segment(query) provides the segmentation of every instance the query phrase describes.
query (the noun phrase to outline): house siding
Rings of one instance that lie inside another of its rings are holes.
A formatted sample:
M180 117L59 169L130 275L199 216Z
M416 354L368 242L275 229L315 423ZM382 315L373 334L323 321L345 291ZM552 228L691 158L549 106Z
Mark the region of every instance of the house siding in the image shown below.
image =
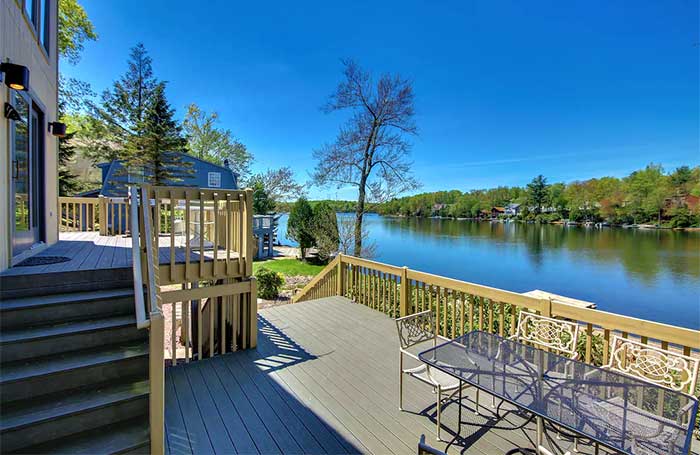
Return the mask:
M44 142L44 208L42 215L45 231L45 242L49 244L57 243L58 237L57 200L58 184L57 154L58 148L57 138L47 132L47 122L57 121L58 69L56 30L57 26L57 0L48 1L49 9L50 50L47 55L23 10L22 2L15 0L0 0L0 58L28 67L30 71L30 89L28 93L36 104L43 110L44 116L42 131ZM12 261L12 225L14 216L10 199L12 182L10 148L10 121L3 116L0 119L0 189L2 194L0 200L0 271L8 268ZM12 90L2 82L0 86L0 106L9 101Z

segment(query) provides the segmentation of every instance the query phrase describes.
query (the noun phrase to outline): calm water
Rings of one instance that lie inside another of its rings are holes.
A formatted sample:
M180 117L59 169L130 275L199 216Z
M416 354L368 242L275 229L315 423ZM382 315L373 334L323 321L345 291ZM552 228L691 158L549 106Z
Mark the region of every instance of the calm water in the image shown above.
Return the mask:
M389 218L371 214L364 217L371 238L377 245L376 260L387 263L517 292L539 289L596 303L601 310L697 329L700 328L700 232L684 232L607 228L601 229L513 223L483 223L453 220ZM286 216L280 220L281 241L285 241L286 221Z

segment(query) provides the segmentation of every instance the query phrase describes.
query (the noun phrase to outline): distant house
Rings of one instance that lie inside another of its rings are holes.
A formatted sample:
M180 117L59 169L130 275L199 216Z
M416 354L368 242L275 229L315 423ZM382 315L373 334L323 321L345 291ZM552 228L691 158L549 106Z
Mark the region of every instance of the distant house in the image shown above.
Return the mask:
M510 216L517 216L520 212L520 208L521 204L513 203L509 203L505 208L505 215Z
M228 167L217 165L180 152L170 152L181 154L180 160L189 164L191 172L181 180L170 183L165 182L165 186L183 186L199 188L233 190L238 189L238 175ZM125 172L123 160L115 160L106 163L96 164L101 170L101 188L85 192L78 195L84 197L97 197L122 198L127 196L128 186L142 184L146 180L142 172ZM126 206L122 206L119 213L108 212L106 220L110 229L120 225L120 231L126 231Z
M492 207L491 212L491 216L494 217L494 218L505 214L505 208L503 207Z
M213 189L217 188L233 190L238 188L238 175L228 167L215 164L181 152L170 152L180 154L180 160L190 164L191 173L180 180L169 184L173 186L182 186ZM141 184L145 180L142 173L124 171L124 163L120 160L113 161L96 165L102 172L102 185L100 189L81 194L85 196L125 197L127 193L127 187L131 184Z

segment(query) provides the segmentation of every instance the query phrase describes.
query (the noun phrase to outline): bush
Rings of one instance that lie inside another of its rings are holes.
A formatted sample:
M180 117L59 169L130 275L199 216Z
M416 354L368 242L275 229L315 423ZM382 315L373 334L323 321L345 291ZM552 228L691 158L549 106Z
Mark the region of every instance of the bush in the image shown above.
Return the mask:
M267 300L273 300L279 295L280 289L284 283L284 277L280 274L264 267L262 267L255 272L255 276L257 281L258 296Z

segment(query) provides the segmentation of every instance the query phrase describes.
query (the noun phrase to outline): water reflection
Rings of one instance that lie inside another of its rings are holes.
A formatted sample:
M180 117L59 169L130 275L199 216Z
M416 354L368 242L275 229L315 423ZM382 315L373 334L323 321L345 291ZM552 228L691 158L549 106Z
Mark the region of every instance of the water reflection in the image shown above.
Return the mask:
M435 219L389 218L369 214L365 219L371 237L378 245L377 260L455 278L519 292L539 289L594 302L603 310L694 328L700 328L700 233L663 230L631 230L616 228L603 229L515 223L493 223ZM286 226L280 226L280 233L286 231Z

